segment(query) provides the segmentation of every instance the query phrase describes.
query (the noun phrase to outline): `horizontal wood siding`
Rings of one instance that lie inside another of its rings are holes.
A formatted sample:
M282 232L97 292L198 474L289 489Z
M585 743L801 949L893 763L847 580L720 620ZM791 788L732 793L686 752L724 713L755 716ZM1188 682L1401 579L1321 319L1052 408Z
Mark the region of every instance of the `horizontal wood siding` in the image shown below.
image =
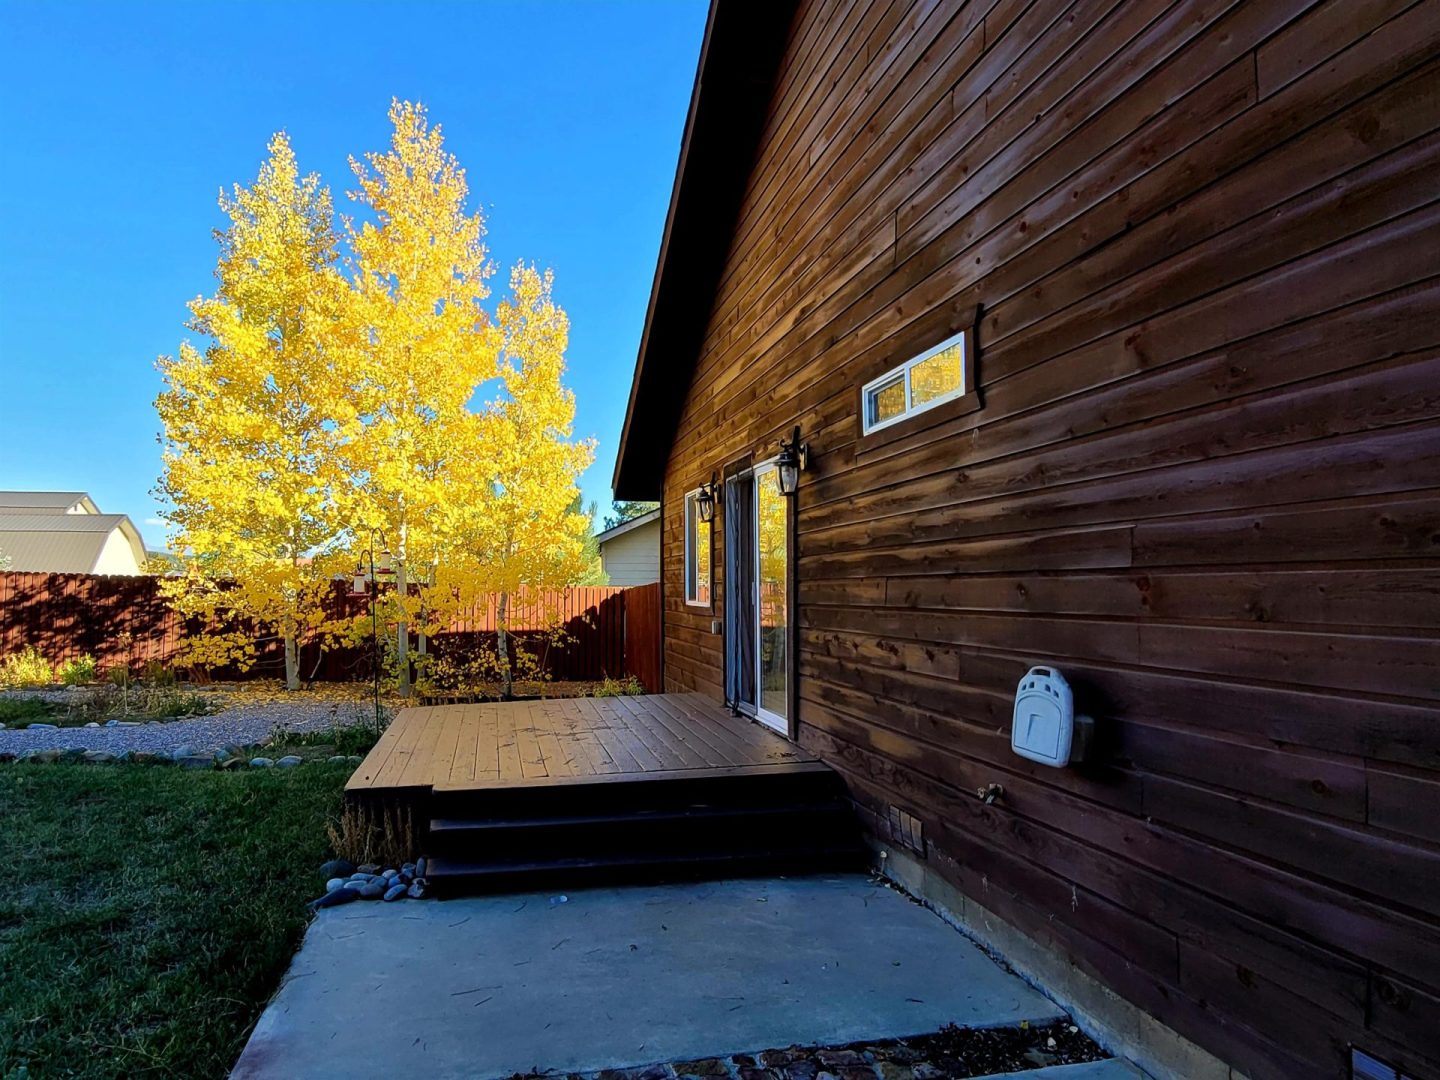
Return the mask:
M683 495L744 454L762 458L799 422L813 450L798 498L799 741L844 771L859 805L880 817L895 803L923 819L934 865L961 889L1252 1077L1344 1076L1350 1043L1437 1075L1440 1054L1440 360L1440 3L1435 0L1076 0L1072 3L805 0L801 3L665 475L663 525L666 689L722 696L723 528L715 528L713 611L684 605ZM979 304L979 411L915 418L874 441L857 439L858 387L879 373L961 329ZM1029 765L1008 750L1010 711L1017 679L1036 662L1061 666L1101 732L1096 763L1067 771ZM973 791L999 781L1006 796L986 807Z

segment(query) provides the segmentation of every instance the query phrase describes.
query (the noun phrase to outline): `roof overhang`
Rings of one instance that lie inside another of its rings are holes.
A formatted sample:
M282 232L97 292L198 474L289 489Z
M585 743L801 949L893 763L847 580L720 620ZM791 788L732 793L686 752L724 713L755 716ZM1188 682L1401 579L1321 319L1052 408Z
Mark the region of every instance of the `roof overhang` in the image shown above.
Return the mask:
M704 337L745 190L763 130L771 96L798 0L774 0L761 4L739 0L712 0L634 374L612 482L616 500L659 500L665 467L683 402Z
M631 531L659 521L661 510L657 508L618 524L597 534L595 538L598 543L603 544Z

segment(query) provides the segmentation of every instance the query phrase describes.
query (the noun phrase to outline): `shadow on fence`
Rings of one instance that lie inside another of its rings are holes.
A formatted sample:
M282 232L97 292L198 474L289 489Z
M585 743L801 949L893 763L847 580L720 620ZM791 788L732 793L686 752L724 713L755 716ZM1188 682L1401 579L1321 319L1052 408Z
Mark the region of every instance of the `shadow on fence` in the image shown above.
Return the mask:
M82 655L93 655L102 667L127 666L135 671L152 662L171 666L179 655L187 634L200 631L170 608L160 593L160 578L0 572L0 656L34 646L55 665ZM633 674L649 688L658 690L659 626L658 585L635 588L580 587L522 595L515 602L509 619L516 646L533 654L552 679L589 680ZM344 681L371 677L373 652L368 644L324 649L311 642L300 650L300 670L305 680ZM431 640L432 649L494 647L498 602L492 596ZM208 673L215 678L271 678L283 673L283 642L277 638L256 636L257 662L248 672L216 669ZM365 601L349 596L347 582L337 581L326 606L332 616L356 616L366 612ZM542 629L555 617L565 630L565 645L551 645Z

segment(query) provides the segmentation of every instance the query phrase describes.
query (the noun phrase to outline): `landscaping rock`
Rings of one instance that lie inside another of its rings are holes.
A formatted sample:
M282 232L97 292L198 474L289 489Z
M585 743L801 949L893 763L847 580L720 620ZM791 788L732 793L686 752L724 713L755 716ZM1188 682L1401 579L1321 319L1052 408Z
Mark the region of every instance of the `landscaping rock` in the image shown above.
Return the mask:
M381 877L388 881L397 877L398 877L399 872L392 868L388 868L381 872Z
M370 882L361 886L358 891L360 896L364 899L378 899L382 897L386 890L384 885L374 882Z
M244 769L247 765L245 759L237 757L230 757L223 760L217 760L218 767L225 771L234 771Z
M85 723L84 727L88 729L98 729L101 725L97 722L92 722Z
M118 726L119 722L118 718L113 718L106 721L104 726L107 728L111 728Z
M351 879L344 883L341 888L357 892L371 883L367 880L362 879L360 880Z
M420 879L426 876L428 861L427 857L421 857L416 862L414 870L412 872L413 877Z
M215 765L215 760L207 755L190 755L173 758L176 764L188 769L212 769Z
M345 755L332 755L326 759L327 764L346 764L348 760Z
M117 759L115 754L101 750L92 750L83 753L82 758L86 763L99 764L114 763Z
M178 761L184 758L195 756L195 751L194 747L188 744L183 744L171 751L171 756L172 760Z
M412 898L421 899L426 895L426 887L424 883L418 880L411 883L407 888L407 895Z
M249 765L253 768L272 768L275 764L273 759L266 757L255 757L250 760Z
M33 753L28 759L30 762L38 764L48 764L57 762L61 760L61 752L57 749L45 749Z
M371 876L378 875L382 869L380 865L371 863L372 864L361 864L355 870L360 874Z
M289 768L303 764L303 759L294 755L287 755L275 761L276 767Z
M310 903L313 910L351 902L359 899L358 893L350 889L342 888L328 893Z
M338 877L345 878L354 873L356 869L353 863L342 858L338 858L323 863L319 869L321 875L327 877Z
M86 751L85 747L74 745L63 748L62 753L65 760L73 762L78 762L84 759Z
M384 901L388 902L392 902L400 899L406 895L408 887L403 884L394 884L385 890L383 897Z
M33 722L27 725L27 730L32 731L51 731L58 730L58 726L54 724Z
M335 877L327 880L325 888L327 892L332 892L342 887L346 884L347 879L343 878Z

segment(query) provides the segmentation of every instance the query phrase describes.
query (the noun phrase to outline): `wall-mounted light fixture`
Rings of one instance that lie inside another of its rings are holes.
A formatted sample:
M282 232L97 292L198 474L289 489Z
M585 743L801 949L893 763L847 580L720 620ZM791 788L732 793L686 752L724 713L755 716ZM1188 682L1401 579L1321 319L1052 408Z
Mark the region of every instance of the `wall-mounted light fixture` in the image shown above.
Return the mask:
M798 489L799 473L808 468L809 448L808 443L801 442L801 428L796 424L789 440L781 439L779 456L777 460L777 478L780 490L786 496L794 496Z
M703 522L709 523L714 519L718 489L716 474L713 472L709 483L700 487L696 494L696 508L699 519Z

